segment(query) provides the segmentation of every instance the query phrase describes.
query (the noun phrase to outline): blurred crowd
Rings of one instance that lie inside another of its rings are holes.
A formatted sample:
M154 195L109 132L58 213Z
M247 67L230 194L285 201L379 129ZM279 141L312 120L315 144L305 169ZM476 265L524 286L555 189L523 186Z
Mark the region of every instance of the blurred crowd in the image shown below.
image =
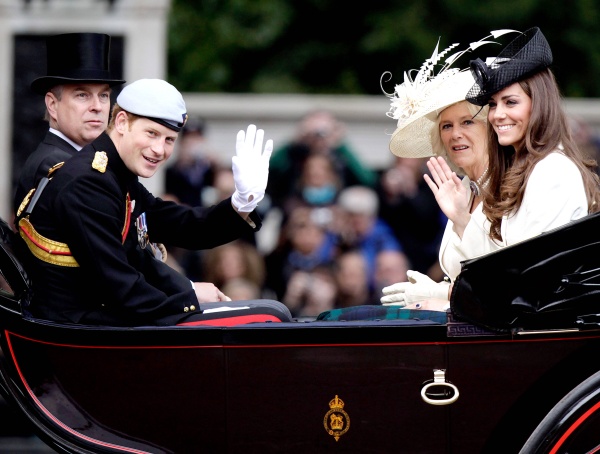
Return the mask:
M194 281L212 282L234 300L269 298L283 302L296 318L313 317L327 310L367 304L380 304L381 288L407 279L406 272L410 269L426 274L437 282L444 278L437 259L446 220L422 176L427 170L424 159L395 157L388 169L373 169L364 164L346 140L345 124L328 111L320 110L307 113L298 123L295 136L274 151L271 159L267 195L258 208L264 221L263 228L252 236L206 251L169 250L169 263ZM165 173L165 197L192 205L210 205L231 195L235 189L230 165L220 163L210 145L210 134L204 119L190 119L181 134L173 161Z

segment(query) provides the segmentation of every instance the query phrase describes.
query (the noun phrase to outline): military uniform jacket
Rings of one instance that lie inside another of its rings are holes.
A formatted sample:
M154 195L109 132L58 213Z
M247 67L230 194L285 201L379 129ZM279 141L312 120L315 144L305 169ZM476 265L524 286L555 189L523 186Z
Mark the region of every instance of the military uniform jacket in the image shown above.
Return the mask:
M13 208L16 213L20 204L29 191L37 185L41 178L47 176L49 169L57 163L65 161L77 153L77 150L70 144L62 138L49 131L36 149L27 159L20 174L16 190Z
M154 197L125 166L109 136L105 133L83 149L60 168L42 193L29 219L38 234L55 241L67 244L78 266L55 265L28 255L27 265L32 278L34 291L33 301L29 309L33 316L62 322L89 323L123 326L156 324L163 325L173 324L198 306L194 290L190 281L140 247L135 222L144 212L149 241L191 249L206 249L230 242L252 227L234 210L229 199L209 208L184 206ZM104 173L91 167L97 151L106 153L108 160ZM251 216L258 230L261 226L259 217L252 212ZM131 220L127 229L127 210L131 210Z

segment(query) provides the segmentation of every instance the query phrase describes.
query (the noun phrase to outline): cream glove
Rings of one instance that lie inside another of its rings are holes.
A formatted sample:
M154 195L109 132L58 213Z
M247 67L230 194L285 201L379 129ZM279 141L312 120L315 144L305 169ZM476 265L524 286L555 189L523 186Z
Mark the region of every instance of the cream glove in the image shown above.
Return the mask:
M444 281L437 283L427 276L417 271L410 270L406 272L409 282L404 282L393 284L382 289L383 296L380 300L383 305L405 306L413 302L434 298L439 299L448 300L448 294L450 283Z
M232 167L236 191L232 196L232 203L237 212L252 212L264 197L268 179L269 160L273 149L273 143L271 139L267 140L263 153L262 148L264 131L251 124L245 134L243 130L238 131L236 143L236 155L232 159Z

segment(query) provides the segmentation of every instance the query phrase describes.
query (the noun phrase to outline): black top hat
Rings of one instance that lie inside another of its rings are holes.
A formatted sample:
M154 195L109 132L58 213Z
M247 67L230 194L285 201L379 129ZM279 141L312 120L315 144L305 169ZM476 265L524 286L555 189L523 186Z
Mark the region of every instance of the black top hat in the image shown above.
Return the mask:
M550 66L553 60L552 53L548 43L541 31L538 27L533 27L521 34L506 46L489 66L480 59L470 61L471 71L476 82L466 95L466 100L476 105L483 106L487 104L491 96L506 87L531 76Z
M124 84L125 80L117 80L111 76L109 69L110 36L105 34L91 33L68 33L49 37L46 42L47 52L47 76L41 77L34 80L31 85L32 90L43 95L54 86L61 84L82 82L87 83L106 83L110 86Z

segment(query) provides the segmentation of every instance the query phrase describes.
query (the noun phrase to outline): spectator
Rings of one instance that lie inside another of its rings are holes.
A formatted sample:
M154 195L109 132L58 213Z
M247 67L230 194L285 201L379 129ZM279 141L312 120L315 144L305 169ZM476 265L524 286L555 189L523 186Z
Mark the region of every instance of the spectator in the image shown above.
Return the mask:
M217 163L215 159L207 148L206 127L205 120L200 118L190 118L183 129L175 154L175 162L168 167L165 172L165 191L181 203L191 206L198 206L203 205L202 196L203 189L212 184ZM232 192L223 198L231 196Z
M264 259L254 246L240 239L220 246L204 252L202 260L204 281L211 282L220 288L233 280L242 278L250 282L259 289L263 288L265 281L265 266Z
M233 301L254 300L261 298L262 293L260 288L252 281L243 277L238 277L228 280L222 287L223 292L229 296Z
M335 286L330 282L329 275L336 253L335 236L319 223L315 218L313 209L306 207L298 207L291 214L287 222L282 229L279 245L266 257L267 275L267 287L274 291L278 299L291 306L291 310L294 315L306 314L302 307L307 304L311 307L325 307L333 304L332 290ZM311 281L310 276L315 276L314 280L329 290L319 289L315 286L305 286ZM291 293L286 292L291 286Z
M340 177L342 187L359 184L375 188L377 178L377 174L362 163L354 152L345 141L345 125L330 112L325 110L318 110L310 112L302 118L298 126L297 135L292 141L275 151L270 162L270 175L267 192L271 197L274 205L281 206L287 198L291 196L302 172L303 165L307 157L312 154L319 154L330 157L335 166L336 172Z
M273 207L268 214L267 221L271 218L277 220L277 224L272 226L272 237L271 242L280 235L281 229L293 211L299 207L316 208L311 214L318 223L328 228L333 224L339 210L336 204L337 197L341 188L341 181L329 157L319 154L309 155L303 165L301 175L292 193L287 199L283 200L281 207ZM256 234L259 236L267 233L262 230ZM263 222L263 226L269 227L269 222Z
M374 291L377 293L376 298L377 304L380 304L380 298L383 296L382 289L398 282L404 282L408 280L407 273L411 268L410 263L406 255L402 252L390 250L385 250L377 254L375 265L375 287Z
M440 209L435 197L422 177L426 171L425 158L418 158L396 157L393 165L382 174L378 188L380 207L379 213L382 220L389 224L409 259L413 269L425 274L435 280L443 279L443 273L439 264L438 253L447 219Z
M568 118L569 126L571 130L572 138L584 155L598 162L600 161L600 136L596 133L588 122L583 118L577 115L569 115ZM600 169L596 168L597 173Z
M375 190L364 186L352 186L342 190L338 199L338 204L341 209L341 213L338 225L339 248L343 251L357 249L365 256L370 289L374 289L375 281L375 260L378 253L385 250L402 251L402 247L388 224L379 217L379 203L377 194Z
M304 206L326 208L330 209L334 207L341 187L341 178L336 171L334 164L330 157L320 154L313 154L307 156L302 167L300 176L294 189L287 199L283 201L284 216L287 216L296 206Z
M235 191L234 178L231 168L223 167L219 167L215 169L213 180L210 185L205 188L202 199L203 201L203 205L208 206L212 205L215 201L222 200L223 197L229 197Z
M371 290L368 263L363 253L359 250L350 250L343 253L337 258L334 268L334 273L337 290L335 305L336 309L365 305L375 304L379 304L379 302Z
M212 171L212 182L204 187L201 194L202 200L202 206L208 207L216 204L220 201L229 198L235 191L235 184L232 169L223 166L215 165ZM184 273L190 280L195 281L204 280L206 277L206 260L205 256L207 251L201 250L190 250L173 246L167 247L170 255L178 262ZM251 230L246 230L240 234L240 239L252 246L256 246L256 237L258 232ZM261 216L263 210L257 206L256 210ZM261 204L269 202L263 200Z
M322 312L333 309L336 295L336 284L330 267L322 266L317 266L310 272L299 270L294 271L287 283L286 291L282 300L284 304L288 307L294 317L316 317Z

